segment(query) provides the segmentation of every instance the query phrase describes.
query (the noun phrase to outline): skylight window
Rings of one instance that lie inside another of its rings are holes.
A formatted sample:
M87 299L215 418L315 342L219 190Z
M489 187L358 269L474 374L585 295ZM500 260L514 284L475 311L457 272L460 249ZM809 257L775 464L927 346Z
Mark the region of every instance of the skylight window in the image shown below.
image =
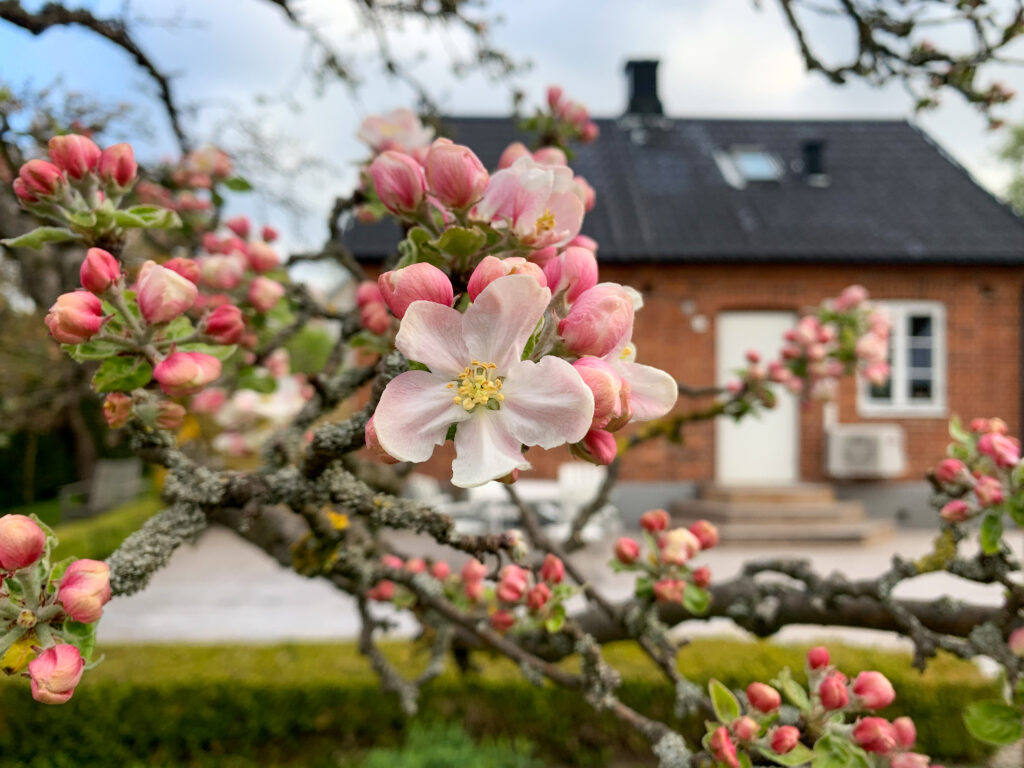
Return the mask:
M779 157L757 145L735 145L725 150L719 150L714 153L715 160L725 180L732 186L741 190L751 183L779 181L784 175L785 167Z

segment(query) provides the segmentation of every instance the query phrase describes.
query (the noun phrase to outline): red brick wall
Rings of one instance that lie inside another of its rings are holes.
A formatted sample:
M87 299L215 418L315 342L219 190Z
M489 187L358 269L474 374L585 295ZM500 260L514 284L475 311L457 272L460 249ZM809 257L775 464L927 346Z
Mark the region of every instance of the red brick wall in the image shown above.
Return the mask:
M989 267L748 265L646 265L601 265L601 280L630 284L643 292L645 305L637 317L635 336L639 361L665 369L688 386L714 385L715 315L724 310L785 310L798 312L814 306L853 282L864 284L876 299L942 301L947 308L947 411L964 417L1001 415L1016 433L1020 423L1020 309L1024 274L1019 270ZM648 444L636 449L624 464L624 480L711 480L714 476L713 425L705 422L686 429L684 445ZM947 441L947 418L862 419L857 416L854 380L846 378L840 387L839 422L876 421L901 424L906 431L908 464L905 480L918 479L944 452ZM822 405L812 402L801 409L801 481L824 480ZM531 449L529 456L540 477L553 477L558 464L569 459L565 448L547 452ZM450 477L451 443L438 450L428 469L439 478ZM680 303L693 300L696 314L707 316L708 328L702 333L695 332ZM681 398L676 411L709 403Z

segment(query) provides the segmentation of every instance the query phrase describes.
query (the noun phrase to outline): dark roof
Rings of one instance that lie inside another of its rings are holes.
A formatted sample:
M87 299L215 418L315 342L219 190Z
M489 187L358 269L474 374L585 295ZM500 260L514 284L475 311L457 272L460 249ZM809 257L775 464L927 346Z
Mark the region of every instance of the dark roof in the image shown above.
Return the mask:
M706 261L731 260L955 262L1024 263L1024 222L977 184L969 174L914 125L902 120L792 120L664 119L639 131L636 117L598 121L602 133L595 143L580 148L570 165L597 190L597 205L586 217L582 232L599 241L601 261ZM779 182L754 182L739 190L726 182L713 154L739 145L756 145L777 155L787 168ZM489 168L495 168L501 152L512 140L527 140L508 118L452 118L447 121L453 140L469 145ZM345 237L358 257L379 259L393 253L401 234L392 222L356 226ZM809 185L799 172L803 141L825 140L825 167L831 182L826 188Z

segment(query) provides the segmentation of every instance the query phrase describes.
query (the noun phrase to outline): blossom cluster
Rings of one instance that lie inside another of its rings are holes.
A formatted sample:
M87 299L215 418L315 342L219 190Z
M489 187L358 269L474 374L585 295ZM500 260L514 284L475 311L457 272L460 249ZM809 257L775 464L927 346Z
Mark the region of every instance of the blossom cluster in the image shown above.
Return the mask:
M669 528L670 520L668 513L661 508L644 512L640 520L648 553L644 555L640 542L630 537L619 538L614 545L614 559L610 566L617 571L634 571L639 573L635 587L637 597L663 603L680 603L690 612L697 615L705 613L711 598L706 590L711 580L711 571L707 566L693 567L691 561L702 551L708 550L718 545L719 535L716 526L706 520L699 520L688 527Z
M868 293L860 284L846 287L835 299L825 300L815 313L802 316L795 326L784 334L784 343L777 358L765 362L756 350L748 351L746 358L747 365L727 387L729 394L774 407L774 394L769 387L769 383L781 385L792 394L819 400L830 400L835 397L840 377L856 371L874 386L884 384L889 378L888 352L891 324L887 314L868 301Z
M599 283L595 243L579 234L585 212L593 203L592 190L567 167L565 153L555 147L533 153L515 144L502 155L502 166L491 175L470 148L440 138L423 148L426 132L405 124L401 130L369 132L364 124L363 138L380 151L365 170L378 201L411 229L400 247L402 261L373 284L361 285L356 296L363 324L368 332L389 337L415 367L389 383L367 428L367 443L374 452L402 461L424 462L438 445L453 437L457 456L453 466L453 483L464 487L510 476L530 467L522 446L550 449L567 443L577 457L606 465L618 452L614 432L630 422L660 417L674 406L678 389L673 379L664 372L636 363L632 336L635 311L643 305L638 292L616 283Z
M174 162L166 163L153 170L152 178L140 181L134 192L141 202L157 205L177 212L188 225L194 228L205 229L209 219L215 208L215 195L218 184L248 184L233 177L234 168L231 159L225 151L213 146L207 146L193 150Z
M991 555L999 550L1005 517L1024 527L1024 466L1021 461L1020 440L1009 435L1007 424L1000 418L974 418L965 430L955 416L950 423L950 433L954 440L948 447L948 457L940 461L932 473L938 492L933 500L942 519L949 524L961 524L978 517L983 517L980 537L983 551Z
M566 96L562 88L558 86L549 86L546 95L546 108L539 108L533 116L522 121L522 129L538 133L544 143L557 147L567 148L570 143L576 141L585 144L595 141L600 135L599 127L591 118L585 105Z
M721 767L738 768L760 758L784 765L822 764L878 766L888 768L928 768L931 764L928 756L912 751L916 740L916 728L910 717L899 717L891 721L870 713L886 708L895 701L895 691L887 678L878 671L861 671L852 681L832 664L827 648L819 646L809 650L806 659L807 688L796 682L787 668L770 685L757 681L747 686L745 710L735 695L719 682L712 680L708 688L717 720L708 722L703 746ZM778 725L784 696L800 713L799 725Z
M93 653L95 645L95 627L111 594L108 565L100 561L70 558L54 563L50 557L57 540L52 532L35 518L17 514L0 517L0 666L7 675L23 673L30 678L32 696L37 701L47 704L63 704L71 698Z

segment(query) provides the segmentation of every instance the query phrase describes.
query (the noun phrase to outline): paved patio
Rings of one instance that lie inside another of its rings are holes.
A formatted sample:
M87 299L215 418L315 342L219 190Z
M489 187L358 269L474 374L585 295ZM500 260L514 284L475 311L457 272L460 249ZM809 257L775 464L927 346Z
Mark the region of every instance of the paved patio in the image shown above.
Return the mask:
M131 597L110 602L98 630L101 642L245 642L266 643L296 640L307 641L352 638L359 629L353 600L322 581L307 579L284 568L225 528L209 528L194 545L183 547L175 554L168 567L157 574L148 589ZM701 556L718 580L736 575L745 560L768 556L797 556L809 559L822 572L837 570L854 579L870 576L885 568L895 553L909 558L929 551L932 532L910 529L870 546L836 546L794 551L781 548L721 547ZM946 574L930 574L899 585L899 597L928 599L947 594L966 601L999 604L999 588L973 584ZM613 575L605 565L611 556L611 540L595 543L576 556L589 580L612 598L624 598L631 592L632 578L627 574ZM899 637L870 630L793 626L776 635L784 643L830 638L850 643L899 647L907 643ZM693 634L747 634L723 618L705 622L689 622L680 631ZM434 544L403 535L397 543L405 551L442 551ZM412 632L412 623L407 620L399 631ZM1020 536L1011 543L1020 551Z

